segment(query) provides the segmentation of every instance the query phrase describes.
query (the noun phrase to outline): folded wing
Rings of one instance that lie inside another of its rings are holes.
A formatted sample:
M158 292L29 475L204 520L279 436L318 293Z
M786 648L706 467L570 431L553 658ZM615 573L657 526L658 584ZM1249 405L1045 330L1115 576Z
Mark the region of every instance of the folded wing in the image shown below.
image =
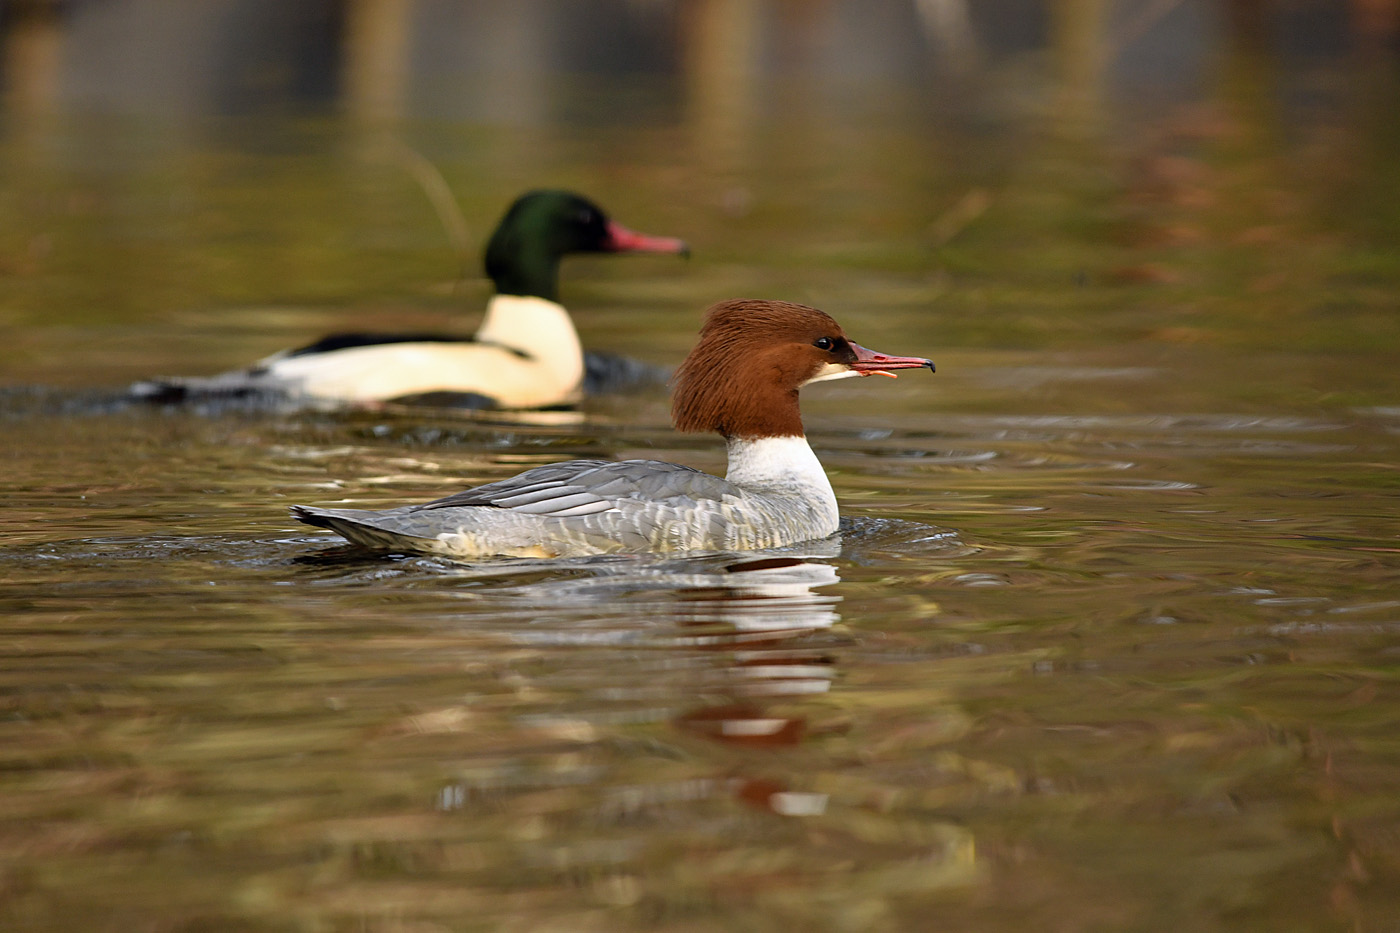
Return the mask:
M508 479L473 488L412 508L413 512L471 506L489 506L522 513L561 518L595 514L618 508L620 504L635 503L690 505L703 500L718 500L735 492L734 487L723 479L682 465L650 460L607 461L601 460L576 460L535 468Z

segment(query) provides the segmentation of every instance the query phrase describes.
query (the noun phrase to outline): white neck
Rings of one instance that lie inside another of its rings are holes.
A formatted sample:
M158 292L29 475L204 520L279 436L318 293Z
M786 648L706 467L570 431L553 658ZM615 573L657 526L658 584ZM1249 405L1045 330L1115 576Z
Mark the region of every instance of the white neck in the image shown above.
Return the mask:
M571 384L581 379L583 374L583 353L581 343L567 310L557 303L539 297L499 294L490 299L485 316L476 333L477 340L496 344L523 352L556 372L563 383Z
M837 503L826 472L803 435L752 439L727 438L728 461L727 480L746 489L804 498L814 510L830 513L834 521L837 511Z

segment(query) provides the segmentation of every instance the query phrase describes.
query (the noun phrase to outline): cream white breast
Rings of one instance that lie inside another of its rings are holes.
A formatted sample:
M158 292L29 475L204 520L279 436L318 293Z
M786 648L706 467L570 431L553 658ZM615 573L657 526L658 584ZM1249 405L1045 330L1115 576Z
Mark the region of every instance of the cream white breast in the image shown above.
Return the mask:
M499 295L493 297L475 340L385 343L309 354L280 354L255 365L252 379L288 393L314 399L364 402L441 391L479 394L493 399L504 408L534 408L578 400L584 372L582 347L568 312L555 302L531 296Z

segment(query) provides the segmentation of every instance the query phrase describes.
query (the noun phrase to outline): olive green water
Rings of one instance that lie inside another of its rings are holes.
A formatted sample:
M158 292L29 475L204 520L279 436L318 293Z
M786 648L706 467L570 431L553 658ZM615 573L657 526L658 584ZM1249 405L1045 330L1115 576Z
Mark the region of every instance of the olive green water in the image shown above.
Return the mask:
M1319 114L1276 110L1248 69L1188 106L1069 124L1037 106L976 126L892 94L872 95L857 124L781 107L730 147L698 118L535 128L418 122L386 135L331 118L69 119L10 126L0 158L4 493L0 541L0 928L82 930L1400 930L1400 389L1400 151L1392 67L1329 72L1334 106ZM867 347L934 358L939 372L817 386L803 399L810 440L829 469L846 517L841 541L764 555L475 564L364 556L287 519L290 502L401 504L572 456L657 457L722 471L718 442L668 432L664 390L592 402L581 413L515 418L420 410L287 414L113 405L110 391L149 374L208 374L340 328L470 329L488 290L474 275L456 283L457 259L397 142L433 161L462 205L474 254L511 196L541 182L583 189L631 227L690 239L694 258L569 259L562 289L588 344L671 365L685 353L707 303L742 294L806 301L832 312Z

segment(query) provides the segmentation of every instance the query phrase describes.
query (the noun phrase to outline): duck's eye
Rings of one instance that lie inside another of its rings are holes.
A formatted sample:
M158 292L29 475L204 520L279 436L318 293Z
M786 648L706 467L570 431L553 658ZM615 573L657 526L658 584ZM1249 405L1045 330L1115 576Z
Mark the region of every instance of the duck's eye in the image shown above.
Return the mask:
M828 351L832 350L835 346L835 342L832 338L823 336L815 340L813 345L821 350Z

